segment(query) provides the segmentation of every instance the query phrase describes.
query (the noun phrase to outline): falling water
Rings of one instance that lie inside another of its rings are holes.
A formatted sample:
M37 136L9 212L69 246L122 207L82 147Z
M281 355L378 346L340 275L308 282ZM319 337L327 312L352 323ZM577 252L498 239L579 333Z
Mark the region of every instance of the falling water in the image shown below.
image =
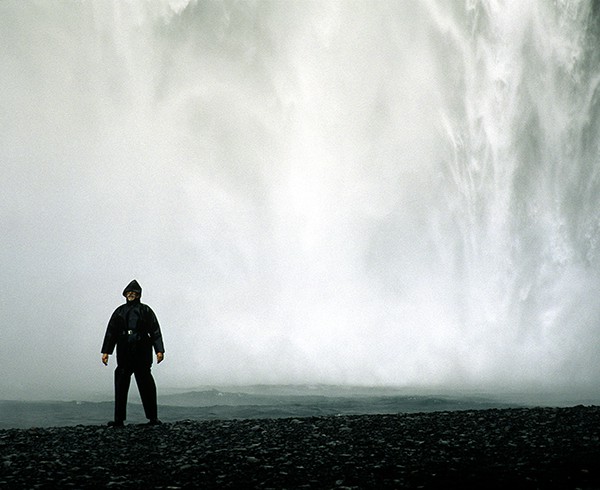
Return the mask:
M444 220L454 231L442 230L445 252L449 243L452 251L448 259L459 294L456 303L459 318L470 345L484 346L470 355L471 361L497 373L504 372L508 378L565 376L582 380L595 375L599 366L592 356L598 345L598 265L599 257L598 93L597 18L590 4L575 2L536 3L487 2L468 5L462 29L453 33L453 42L463 56L456 82L460 87L460 102L443 113L449 155L444 161L443 182L445 202L450 213Z
M4 289L5 322L36 326L48 319L65 327L61 341L87 321L86 337L99 339L98 319L107 315L105 303L73 319L75 306L57 307L83 283L95 282L85 303L92 304L135 276L141 280L164 324L169 354L180 363L164 376L172 383L246 382L336 382L409 385L591 387L599 380L600 317L599 116L598 12L591 1L447 1L203 2L182 0L158 2L2 3L0 29L4 35L1 151L5 208L1 229L21 255L2 254L1 264L14 284ZM42 312L25 314L14 306L34 282L51 279L62 284L60 292L40 285ZM18 227L7 216L19 216Z

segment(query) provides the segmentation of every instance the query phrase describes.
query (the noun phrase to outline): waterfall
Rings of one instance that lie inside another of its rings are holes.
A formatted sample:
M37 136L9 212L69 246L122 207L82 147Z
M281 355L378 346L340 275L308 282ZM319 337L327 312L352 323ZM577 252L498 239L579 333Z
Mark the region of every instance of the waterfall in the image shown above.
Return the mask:
M137 276L154 299L152 306L167 319L165 338L182 367L172 372L169 382L314 382L416 385L539 387L593 387L600 376L600 299L600 232L598 8L594 2L493 0L254 2L176 0L128 2L98 0L55 4L8 2L0 4L0 29L6 40L0 54L4 69L0 77L2 192L6 206L0 229L10 242L0 261L13 286L3 286L4 321L34 326L46 313L24 313L14 307L33 284L61 278L62 292L44 287L40 302L68 332L76 328L63 294L93 279L101 295ZM104 318L100 305L88 315ZM86 302L97 303L92 291Z
M444 160L443 193L450 213L452 254L450 258L465 327L473 345L484 346L476 356L497 374L503 368L508 376L569 376L585 378L597 369L597 363L587 355L597 347L598 303L595 298L598 287L598 182L598 95L597 15L590 4L575 2L540 3L498 2L472 3L453 42L462 57L456 82L461 88L458 102L444 112L449 157ZM527 369L533 363L539 371Z

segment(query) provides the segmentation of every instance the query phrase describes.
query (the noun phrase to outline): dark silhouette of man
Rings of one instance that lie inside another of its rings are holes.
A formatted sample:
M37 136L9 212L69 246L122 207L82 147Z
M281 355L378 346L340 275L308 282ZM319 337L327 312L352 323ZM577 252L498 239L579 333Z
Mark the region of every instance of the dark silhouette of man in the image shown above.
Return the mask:
M140 302L142 289L137 280L132 280L123 292L127 302L116 309L109 320L101 351L103 365L108 365L109 356L117 346L117 366L114 374L115 396L115 405L114 420L108 423L109 426L122 427L126 418L126 409L128 393L132 374L134 374L146 417L149 421L147 425L157 425L161 423L158 418L156 386L151 371L151 366L153 361L152 347L156 353L157 363L161 362L164 357L164 347L160 327L156 316L150 307Z

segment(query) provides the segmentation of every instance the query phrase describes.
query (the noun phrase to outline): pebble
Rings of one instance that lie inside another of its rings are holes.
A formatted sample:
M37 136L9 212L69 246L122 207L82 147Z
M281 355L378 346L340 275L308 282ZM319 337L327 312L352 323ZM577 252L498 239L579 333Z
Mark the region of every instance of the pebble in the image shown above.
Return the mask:
M600 408L579 406L566 408L499 409L388 415L364 415L276 419L217 421L185 421L163 424L158 431L132 426L121 430L92 426L0 430L0 488L51 488L53 482L63 488L158 488L172 490L183 488L438 488L442 487L495 488L600 488Z

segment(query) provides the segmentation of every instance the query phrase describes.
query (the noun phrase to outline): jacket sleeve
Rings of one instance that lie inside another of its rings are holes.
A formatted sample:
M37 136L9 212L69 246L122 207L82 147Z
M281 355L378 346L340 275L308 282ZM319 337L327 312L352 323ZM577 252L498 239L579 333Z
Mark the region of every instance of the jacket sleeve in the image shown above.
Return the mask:
M147 326L149 335L153 345L155 353L161 352L165 353L162 335L159 323L157 318L155 314L151 308L147 306Z
M117 309L112 315L109 321L104 338L102 346L101 353L112 354L118 339L119 334L117 322Z

